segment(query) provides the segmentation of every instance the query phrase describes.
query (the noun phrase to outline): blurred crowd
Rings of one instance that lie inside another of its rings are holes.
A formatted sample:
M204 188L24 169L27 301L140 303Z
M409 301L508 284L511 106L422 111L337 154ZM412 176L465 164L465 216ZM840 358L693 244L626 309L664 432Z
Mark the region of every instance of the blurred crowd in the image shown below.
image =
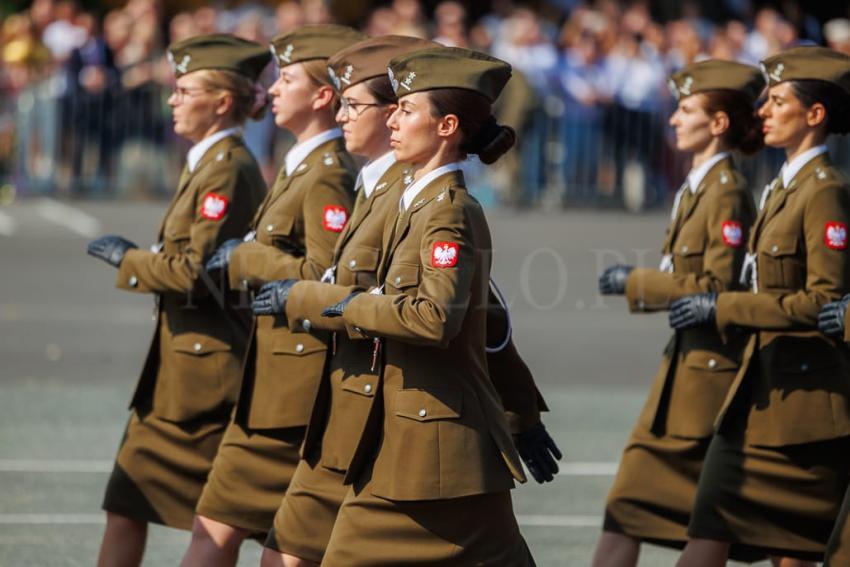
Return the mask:
M805 12L805 3L783 2L781 11L767 6L755 10L747 0L726 2L726 15L718 22L704 17L697 2L682 2L675 17L662 23L653 19L648 2L559 0L545 4L536 12L510 0L494 0L488 13L472 18L464 4L450 0L439 3L427 14L419 0L393 0L368 12L360 27L370 35L401 34L432 38L444 44L484 50L511 63L518 72L497 106L501 118L522 133L515 154L485 182L494 197L512 204L545 202L629 205L639 208L662 204L686 167L672 149L666 123L672 103L665 81L669 73L691 62L712 57L757 64L760 59L795 45L816 42L850 54L850 20L841 18L821 22ZM261 42L302 25L334 21L325 0L287 0L273 7L248 2L228 10L206 7L167 16L161 0L133 0L100 16L83 10L74 1L34 0L28 10L4 18L0 34L0 176L32 189L100 192L165 190L171 183L163 177L162 159L178 160L182 152L167 151L181 143L172 137L166 100L174 78L163 54L168 43L201 33L228 32ZM272 177L276 159L291 141L268 120L248 126L245 138Z

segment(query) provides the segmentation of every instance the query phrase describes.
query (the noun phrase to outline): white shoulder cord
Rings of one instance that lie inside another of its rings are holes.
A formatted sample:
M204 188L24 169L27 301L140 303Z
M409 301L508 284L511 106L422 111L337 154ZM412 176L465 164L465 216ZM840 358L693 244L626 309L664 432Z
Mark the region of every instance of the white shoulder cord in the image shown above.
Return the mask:
M758 293L758 280L757 257L757 253L753 253L747 252L745 256L741 271L739 282L743 285L751 287L753 293ZM771 183L767 185L762 193L759 204L759 212L763 210L768 197L775 188L778 178Z
M506 315L507 331L503 340L497 347L490 347L485 345L485 349L487 353L496 353L501 351L506 348L512 337L512 325L510 312L502 294L492 277L490 279L490 287L493 291L496 298L499 303L505 311Z

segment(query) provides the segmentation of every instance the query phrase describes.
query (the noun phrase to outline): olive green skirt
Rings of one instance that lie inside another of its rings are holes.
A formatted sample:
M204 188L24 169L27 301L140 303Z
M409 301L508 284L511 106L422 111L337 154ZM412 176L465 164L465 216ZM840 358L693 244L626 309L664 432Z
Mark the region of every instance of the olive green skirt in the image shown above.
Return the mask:
M420 565L454 567L478 565L513 567L527 567L536 565L520 532L514 515L509 491L484 494L444 500L418 501L391 501L372 495L368 484L358 491L350 487L338 514L324 558L323 565L354 567L399 567L407 565Z
M170 422L149 414L141 419L135 411L131 415L107 486L103 504L104 510L137 520L183 529L191 529L197 501L200 497L227 424L227 416L221 416L185 423Z
M197 514L250 532L253 537L263 541L272 526L275 515L287 490L299 460L299 449L304 436L305 427L261 430L247 429L232 420L228 426L197 507Z
M318 464L312 466L302 459L298 465L288 490L274 518L274 526L269 532L265 546L276 551L317 563L321 562L328 544L338 513L349 487L343 484L344 473L330 470Z
M698 489L688 534L693 538L725 541L772 555L818 561L822 559L850 478L849 463L850 439L845 438L785 447L758 447L746 443L746 420L738 418L733 421L713 438L708 450Z

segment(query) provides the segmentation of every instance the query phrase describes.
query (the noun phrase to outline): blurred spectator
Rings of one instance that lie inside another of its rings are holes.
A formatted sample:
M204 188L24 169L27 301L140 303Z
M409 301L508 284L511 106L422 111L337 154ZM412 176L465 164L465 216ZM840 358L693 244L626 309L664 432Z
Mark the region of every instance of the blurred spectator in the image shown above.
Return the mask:
M453 47L468 47L466 24L466 9L459 3L452 0L439 3L434 12L435 25L434 30L434 41Z
M824 35L827 42L828 46L837 51L850 55L850 20L843 18L839 18L828 21L824 27Z
M87 39L87 30L77 24L78 7L76 2L67 0L55 4L55 20L47 25L43 34L43 42L51 52L54 59L61 62L65 61L73 50L81 46Z
M492 48L493 55L507 61L523 72L539 94L547 92L553 83L558 61L558 56L554 44L542 35L537 17L531 10L521 7L502 23L499 35L495 38Z
M424 18L420 4L418 0L393 0L392 5L392 10L396 17L392 34L405 35L417 37L427 37L427 33Z
M295 0L286 0L278 5L275 12L277 31L278 34L288 33L303 25L305 22L304 12L299 2Z

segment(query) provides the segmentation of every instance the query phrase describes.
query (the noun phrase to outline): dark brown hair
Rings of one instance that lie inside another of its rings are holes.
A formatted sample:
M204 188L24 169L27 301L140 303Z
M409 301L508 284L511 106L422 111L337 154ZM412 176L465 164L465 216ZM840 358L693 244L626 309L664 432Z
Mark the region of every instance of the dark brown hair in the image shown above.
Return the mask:
M826 109L826 134L845 134L850 132L850 97L844 89L834 83L818 80L792 80L791 85L793 93L805 107L809 108L817 103L821 103Z
M203 69L199 74L202 82L211 90L219 90L229 92L233 98L233 104L232 117L234 122L241 125L249 118L259 120L264 116L268 103L255 109L257 94L254 82L242 75L233 71L222 69Z
M432 107L432 115L439 118L453 113L459 120L459 126L462 136L459 148L462 157L472 154L477 155L483 164L492 164L515 144L516 140L515 132L511 127L498 124L492 113L491 104L487 98L475 91L457 88L445 88L427 91Z
M764 140L762 130L762 123L749 97L740 91L732 90L712 90L701 93L705 96L704 110L707 114L711 115L717 112L723 112L729 117L729 126L722 136L722 141L729 147L748 155L754 154L764 146Z
M375 99L377 103L384 105L397 104L397 98L392 88L388 75L384 75L374 77L364 81L363 84L368 91Z

